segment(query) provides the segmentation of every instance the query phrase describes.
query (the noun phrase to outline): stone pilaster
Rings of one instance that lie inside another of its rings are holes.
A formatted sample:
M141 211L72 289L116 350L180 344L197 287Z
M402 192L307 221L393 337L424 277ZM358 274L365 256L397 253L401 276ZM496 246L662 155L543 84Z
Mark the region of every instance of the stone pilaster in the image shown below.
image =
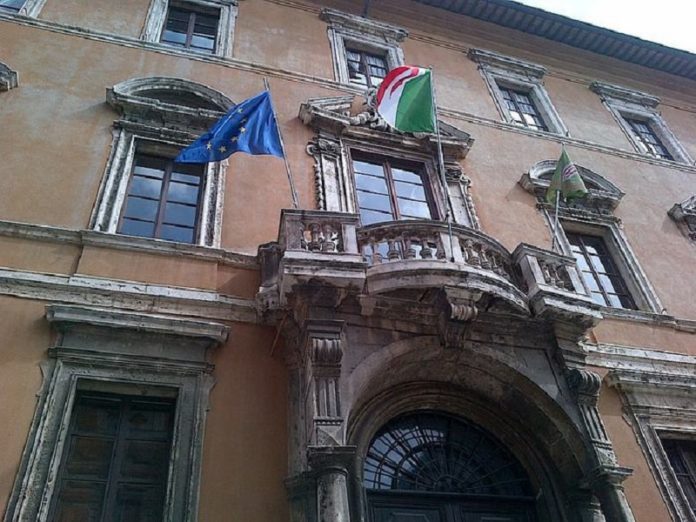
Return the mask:
M355 457L355 447L351 446L329 447L323 447L313 446L308 449L308 460L312 471L316 477L316 505L317 521L322 522L351 522L350 507L348 490L349 472Z

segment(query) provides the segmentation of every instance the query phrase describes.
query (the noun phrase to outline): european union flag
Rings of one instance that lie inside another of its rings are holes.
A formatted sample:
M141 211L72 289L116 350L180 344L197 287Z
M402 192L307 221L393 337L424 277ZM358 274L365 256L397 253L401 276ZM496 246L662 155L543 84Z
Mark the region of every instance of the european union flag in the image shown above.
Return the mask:
M175 158L175 162L184 163L204 163L223 160L235 152L241 151L254 155L272 155L280 157L284 157L276 120L273 110L269 92L265 91L240 103L232 108L207 132L185 149Z

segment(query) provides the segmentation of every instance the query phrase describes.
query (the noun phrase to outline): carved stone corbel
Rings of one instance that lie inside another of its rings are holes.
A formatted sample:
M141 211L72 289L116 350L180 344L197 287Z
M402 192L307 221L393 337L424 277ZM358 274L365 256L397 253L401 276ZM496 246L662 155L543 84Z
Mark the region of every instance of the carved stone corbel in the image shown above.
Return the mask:
M343 355L343 336L344 322L335 320L310 320L305 327L305 365L304 394L307 429L307 446L340 446L344 443L343 427L343 417L340 398L340 387L341 363Z
M463 294L458 291L444 289L439 300L440 314L440 335L443 343L446 348L459 348L467 339L473 323L477 318L479 313L479 308L477 304L482 297L482 293L469 293Z

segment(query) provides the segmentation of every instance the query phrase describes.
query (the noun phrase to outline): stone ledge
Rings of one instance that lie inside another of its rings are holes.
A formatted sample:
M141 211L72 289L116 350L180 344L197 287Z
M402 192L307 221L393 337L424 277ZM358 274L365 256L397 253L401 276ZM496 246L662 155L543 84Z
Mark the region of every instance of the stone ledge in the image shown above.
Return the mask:
M203 338L218 343L223 343L227 340L229 333L229 327L218 323L173 317L169 316L120 311L107 309L58 304L49 304L46 308L46 319L51 323L56 324L60 330L68 329L77 324L118 329L123 329L183 337Z

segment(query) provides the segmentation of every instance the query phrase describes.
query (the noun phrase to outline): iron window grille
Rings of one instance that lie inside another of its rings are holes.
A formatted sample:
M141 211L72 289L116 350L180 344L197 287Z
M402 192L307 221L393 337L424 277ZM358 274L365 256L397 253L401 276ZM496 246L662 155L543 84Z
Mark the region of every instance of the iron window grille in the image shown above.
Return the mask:
M160 41L168 44L210 53L215 53L216 37L218 30L220 15L218 10L205 8L188 4L176 4L169 6L166 19Z
M346 58L348 69L350 82L370 88L379 86L386 75L388 71L387 59L384 55L376 54L361 50L350 48L346 48Z
M126 235L155 238L188 243L195 242L199 219L204 169L202 165L179 164L168 158L136 153L134 164L117 232Z
M624 117L634 135L641 150L645 153L655 157L670 160L674 160L674 158L660 140L647 121Z
M636 310L637 307L623 279L613 258L608 250L604 241L601 237L566 232L566 236L570 245L571 251L581 271L585 284L590 292L593 300L603 306Z
M548 131L548 128L534 103L529 93L502 86L498 86L513 123L518 125L537 130Z
M76 396L66 444L67 448L62 462L52 520L59 522L85 521L112 522L123 520L137 520L143 522L162 521L171 447L175 405L174 399L127 396L83 391Z

